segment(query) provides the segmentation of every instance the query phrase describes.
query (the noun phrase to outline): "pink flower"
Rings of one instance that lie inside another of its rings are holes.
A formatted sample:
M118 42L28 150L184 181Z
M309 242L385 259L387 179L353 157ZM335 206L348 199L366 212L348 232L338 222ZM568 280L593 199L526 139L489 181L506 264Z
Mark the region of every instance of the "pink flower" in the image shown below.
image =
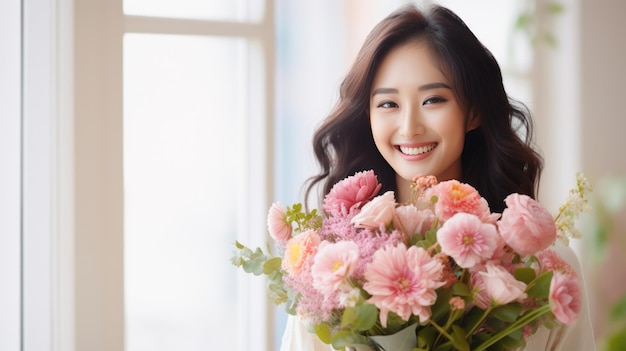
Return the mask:
M488 294L484 280L482 276L479 271L472 271L470 274L470 279L472 291L473 303L480 308L484 310L490 307L491 303L491 299Z
M387 318L390 311L395 313L406 321L413 315L418 316L421 322L427 321L431 316L430 306L435 303L437 296L435 290L444 284L440 278L443 267L440 262L431 258L423 248L412 246L408 250L403 243L396 246L389 246L376 252L364 275L366 281L363 287L372 297L367 301L377 306L380 311L379 315L382 326L387 327Z
M553 250L545 250L540 252L537 256L543 270L551 271L556 272L563 274L572 278L577 278L577 274L575 270L563 259Z
M442 251L453 258L458 265L464 268L470 268L483 261L492 257L498 245L498 235L495 225L488 223L484 223L475 215L464 213L457 213L447 221L443 225L437 233L437 240L441 246Z
M550 213L541 205L536 201L527 195L511 194L505 200L507 207L502 213L502 217L498 223L498 228L502 237L508 245L522 257L533 254L550 246L556 240L556 226Z
M372 170L354 173L354 175L344 179L335 184L329 193L325 197L322 209L328 213L347 213L354 207L358 207L378 194L383 184L378 183L377 177Z
M351 241L341 241L334 244L324 240L320 245L311 268L314 286L327 298L335 293L340 287L345 280L351 276L354 267L359 257L359 252L357 244Z
M429 189L429 196L436 196L438 200L435 205L435 213L440 221L444 222L458 213L465 213L474 214L484 222L494 223L497 218L498 214L491 214L487 201L482 197L475 188L468 184L462 183L456 180L449 180L440 183Z
M503 305L513 301L524 299L527 296L524 292L526 288L526 284L518 280L502 267L491 264L486 264L486 272L479 272L483 279L486 291L491 301L492 305Z
M381 195L376 197L364 205L361 210L351 221L356 227L375 229L381 226L385 226L391 223L394 217L396 203L393 191L389 191Z
M267 225L270 236L276 241L280 243L285 243L291 238L292 232L292 227L286 220L286 212L284 207L278 202L274 202L270 208L267 218Z
M552 279L550 287L549 303L551 307L552 312L559 321L566 324L571 324L575 322L581 310L582 298L580 287L578 279L572 277L567 275L555 272Z
M427 231L431 229L435 221L434 213L430 209L418 210L414 205L404 205L395 208L394 226L401 231L408 237L418 234L422 235Z
M308 230L292 238L286 243L286 247L282 263L282 267L290 274L299 274L301 271L304 264L308 258L315 254L320 243L320 239L317 233L313 230Z

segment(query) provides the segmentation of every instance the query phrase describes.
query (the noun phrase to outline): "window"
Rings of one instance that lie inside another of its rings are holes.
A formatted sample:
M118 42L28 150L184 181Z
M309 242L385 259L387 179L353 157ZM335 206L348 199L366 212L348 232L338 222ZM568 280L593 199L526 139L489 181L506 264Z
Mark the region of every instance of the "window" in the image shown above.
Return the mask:
M272 24L262 19L272 13L272 9L258 7L265 4L258 1L230 2L226 5L203 1L183 1L169 7L156 6L165 4L150 1L126 0L124 4L126 27L123 40L123 72L124 268L125 338L127 351L157 350L257 349L264 344L270 349L271 343L263 326L271 325L264 296L262 280L241 275L229 262L235 240L264 244L266 235L264 214L269 187L267 181L268 146L265 132L270 124L268 100L271 95L271 75L266 56L273 42Z

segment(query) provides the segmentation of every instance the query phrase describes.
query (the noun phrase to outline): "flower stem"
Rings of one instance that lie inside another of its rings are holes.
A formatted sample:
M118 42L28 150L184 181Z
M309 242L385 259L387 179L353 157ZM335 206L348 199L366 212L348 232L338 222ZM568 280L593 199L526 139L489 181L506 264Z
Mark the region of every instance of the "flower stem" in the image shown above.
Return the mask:
M453 340L453 337L444 330L444 329L431 319L429 319L429 323L435 327L439 332L451 341Z
M493 307L490 306L490 307L486 309L480 319L476 321L476 322L472 327L467 333L467 337L470 337L483 322L491 312L493 308Z
M545 314L550 311L550 307L547 303L546 305L540 307L525 314L519 319L514 322L505 328L496 333L491 337L478 346L474 351L482 351L486 349L500 340L511 333L525 326L531 322L539 318Z

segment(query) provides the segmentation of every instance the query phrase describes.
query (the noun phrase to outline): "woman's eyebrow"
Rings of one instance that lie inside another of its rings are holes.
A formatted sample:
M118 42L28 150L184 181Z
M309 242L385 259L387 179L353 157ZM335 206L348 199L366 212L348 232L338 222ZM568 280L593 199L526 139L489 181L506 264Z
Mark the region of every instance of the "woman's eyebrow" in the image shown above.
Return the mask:
M441 82L435 82L433 83L429 83L418 87L417 91L423 91L442 88L448 89L452 89L451 88L448 84ZM377 95L378 94L396 94L399 92L398 89L394 88L389 88L381 87L373 90L372 95L373 96Z
M398 93L398 89L392 88L388 88L380 87L382 88L377 88L372 92L372 96L373 96L377 94L389 94Z
M433 82L435 83L431 83L423 85L419 87L418 86L418 91L422 91L435 89L442 88L451 89L451 87L445 83L441 82Z

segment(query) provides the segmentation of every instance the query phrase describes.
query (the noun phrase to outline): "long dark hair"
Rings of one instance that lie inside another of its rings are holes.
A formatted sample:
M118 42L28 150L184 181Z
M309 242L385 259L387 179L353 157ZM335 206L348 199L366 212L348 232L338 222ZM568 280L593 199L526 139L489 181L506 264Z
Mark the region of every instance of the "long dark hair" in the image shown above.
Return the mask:
M441 6L433 6L425 13L412 6L405 6L385 18L370 32L353 65L341 84L339 98L335 107L314 134L313 142L314 152L321 169L319 174L310 178L305 196L307 200L315 186L322 181L322 194L327 194L336 182L359 171L373 169L383 186L381 191L396 190L395 172L378 151L373 140L369 119L369 106L370 92L375 73L386 54L395 47L410 40L419 40L425 42L440 61L442 70L453 84L456 95L468 118L473 115L481 121L477 128L467 133L462 154L462 181L471 184L487 199L493 211L500 212L504 209L503 199L509 194L515 192L535 197L543 164L542 158L532 147L532 122L530 113L524 105L508 97L503 85L501 71L497 62L489 50L483 46L461 19L451 11Z

